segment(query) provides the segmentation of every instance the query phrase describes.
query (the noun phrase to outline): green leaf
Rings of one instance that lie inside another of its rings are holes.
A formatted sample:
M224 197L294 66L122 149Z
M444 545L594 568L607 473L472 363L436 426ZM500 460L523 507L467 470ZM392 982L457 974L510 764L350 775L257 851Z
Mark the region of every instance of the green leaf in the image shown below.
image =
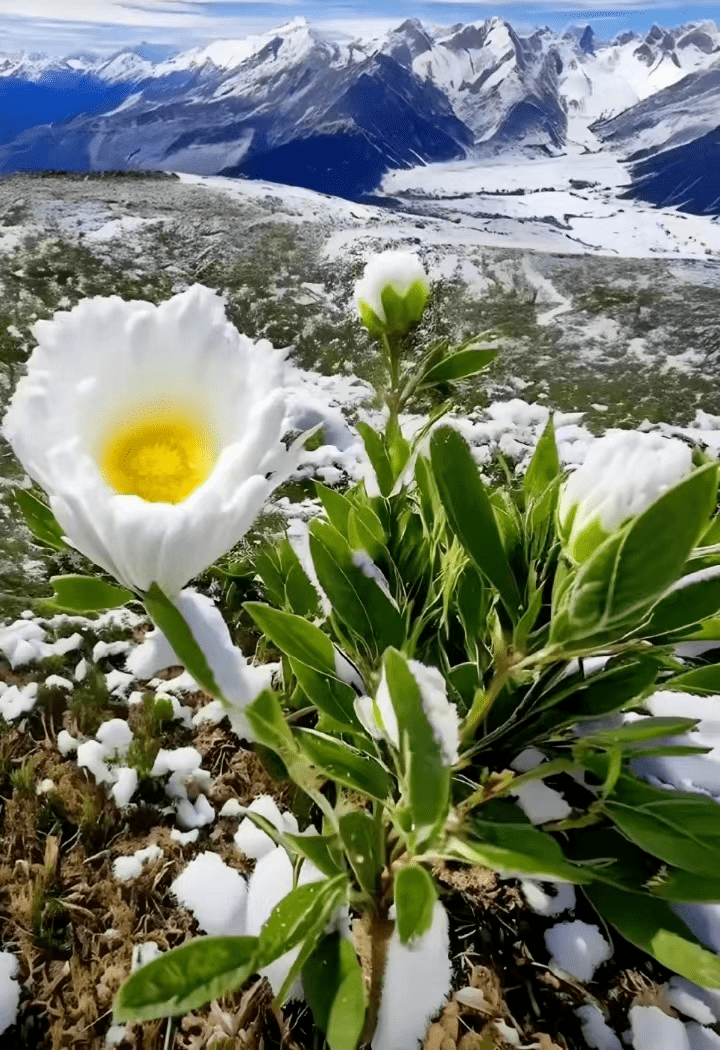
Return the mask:
M583 742L610 747L686 733L694 729L697 724L697 720L661 716L647 718L611 729L602 729L597 731L585 733L582 738Z
M535 497L539 499L555 479L561 474L562 469L556 445L553 418L550 414L523 479L523 489L527 498Z
M372 817L365 810L353 810L340 817L339 823L340 833L345 853L362 889L374 900L377 894L382 866L378 854L378 833Z
M504 550L491 504L468 445L457 431L450 427L440 427L433 432L431 439L431 459L436 483L451 527L479 570L497 589L509 613L515 617L520 604L520 596Z
M260 551L248 566L244 575L252 577L253 572L260 576L267 596L274 605L301 616L314 616L319 608L319 596L287 538L283 538L273 546Z
M656 788L654 797L635 790L630 777L622 776L604 805L605 810L624 834L652 855L674 866L701 876L711 877L720 871L720 805L709 798L684 792L668 792Z
M406 944L413 940L422 936L431 926L437 894L433 880L424 868L416 865L409 865L397 871L394 881L394 899L396 907L396 921L401 943Z
M290 658L290 666L308 700L316 706L318 710L333 720L339 729L348 729L354 732L360 731L361 727L354 710L355 691L351 686L328 674L321 674L300 661Z
M720 987L720 957L703 947L665 901L644 896L640 905L638 896L604 884L596 883L585 889L585 893L602 917L619 931L626 939L670 969L698 985L713 988Z
M397 607L375 580L365 575L344 537L327 522L316 520L310 524L310 549L319 580L333 607L334 612L369 650L380 652L389 645L401 646L405 639L405 622Z
M355 508L351 508L347 524L347 539L352 550L361 550L366 552L374 562L381 559L387 560L389 556L382 540L377 535L367 524L364 516Z
M223 695L216 681L205 654L193 635L190 627L178 609L162 591L157 584L153 583L142 599L149 616L165 636L181 663L202 689L211 695L224 701Z
M276 1003L282 1004L299 974L335 913L347 896L348 886L347 876L343 874L330 879L297 887L276 906L260 932L258 950L258 967L265 966L300 943L300 948L275 999Z
M328 487L316 480L314 483L317 495L321 502L328 518L332 525L342 533L346 533L349 515L352 508L351 502L345 495L334 489Z
M720 575L713 578L701 579L679 586L661 599L654 607L649 621L643 628L642 633L644 637L652 637L682 630L715 616L720 610Z
M466 349L449 355L429 369L422 378L420 387L461 380L475 374L485 368L493 361L497 354L497 349Z
M377 760L346 743L312 729L297 729L295 738L306 757L329 777L353 789L361 792L380 801L387 799L392 790L392 778Z
M192 941L166 953L138 969L121 987L114 1006L113 1014L115 1022L142 1021L188 1013L239 988L256 969L255 959L258 943L257 937L204 937Z
M281 651L294 660L299 661L318 672L335 675L335 661L334 648L329 638L319 629L303 618L293 614L280 611L258 602L246 602L242 605L249 613L264 633Z
M471 662L466 662L451 668L447 675L448 682L459 696L465 709L469 709L472 705L475 694L483 685L477 665Z
M361 436L370 462L374 470L381 495L388 496L394 487L395 479L388 452L385 446L382 436L368 424L363 422L356 422L356 428Z
M442 754L422 705L419 686L403 655L395 649L387 649L384 655L383 667L389 693L398 724L401 754L407 783L408 800L415 833L423 839L431 837L444 823L449 808L450 790L450 769L444 765Z
M700 667L669 679L662 684L663 689L673 691L680 691L697 695L715 695L720 694L720 664L714 664L704 667Z
M59 550L68 549L63 537L63 531L49 507L26 489L14 488L14 496L19 506L26 524L37 540L43 545Z
M666 900L677 902L685 902L720 903L720 878L716 875L709 877L695 874L675 868L666 868L648 887L654 895Z
M365 991L361 968L351 943L336 932L322 938L304 966L302 972L304 988L313 1013L314 1022L325 1034L331 1050L355 1050L364 1026L366 1003Z
M660 663L657 655L643 656L617 661L611 661L601 670L586 677L580 672L564 679L544 694L536 710L557 706L575 718L592 718L608 714L621 709L632 701L641 699L651 691L658 674Z
M329 901L333 902L345 893L347 886L347 875L341 874L329 879L308 883L294 888L275 906L260 933L255 960L256 968L264 967L286 953L307 937L316 923L318 912L326 909Z
M319 870L329 877L344 873L337 836L336 835L296 834L285 832L284 837L301 854L314 863Z
M77 575L52 576L50 580L55 594L51 601L60 610L77 613L95 612L119 607L136 598L132 591L124 587L107 583L97 578Z
M277 696L270 690L264 690L252 703L245 708L244 713L251 728L254 740L277 753L289 769L294 766L298 758L298 747L285 718Z
M446 859L457 860L513 875L517 873L543 879L583 884L592 881L593 875L582 868L577 867L566 861L534 856L518 850L495 846L489 842L456 838L451 838L443 853Z
M521 809L515 804L506 799L495 799L485 804L472 817L472 825L475 832L482 838L483 842L505 849L514 850L533 858L538 862L566 862L558 841L548 833L532 825Z

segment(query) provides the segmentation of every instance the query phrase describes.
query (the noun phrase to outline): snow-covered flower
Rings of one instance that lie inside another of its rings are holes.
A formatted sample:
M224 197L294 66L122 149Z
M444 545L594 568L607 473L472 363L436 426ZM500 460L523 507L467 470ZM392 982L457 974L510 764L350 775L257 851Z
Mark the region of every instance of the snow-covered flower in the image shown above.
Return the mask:
M367 264L362 278L355 286L355 297L361 319L371 333L394 332L404 333L421 318L430 290L430 282L419 257L414 253L392 250L375 255Z
M407 664L418 686L423 711L430 724L434 739L440 747L444 764L451 767L458 761L459 739L459 718L456 705L448 701L445 681L439 669L408 659ZM375 698L363 696L357 698L354 705L358 718L373 738L378 739L383 736L398 749L400 745L399 728L384 671Z
M170 597L242 538L272 491L294 466L294 457L281 442L284 411L283 354L266 341L252 342L227 322L221 299L210 289L197 285L158 306L142 301L125 302L119 297L85 299L73 309L37 323L32 331L38 343L29 360L27 375L19 382L3 424L3 432L26 470L48 493L51 508L70 543L128 587L143 593L155 582Z
M632 431L612 431L593 443L583 464L572 473L561 491L558 506L558 525L565 548L577 562L585 561L601 542L631 518L642 513L666 491L682 480L692 469L692 453L690 447L679 440L652 433Z

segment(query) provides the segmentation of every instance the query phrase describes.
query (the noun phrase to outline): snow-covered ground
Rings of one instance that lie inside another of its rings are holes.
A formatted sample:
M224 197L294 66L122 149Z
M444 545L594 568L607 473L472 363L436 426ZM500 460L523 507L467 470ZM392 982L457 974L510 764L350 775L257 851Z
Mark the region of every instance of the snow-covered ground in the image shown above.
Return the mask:
M621 199L619 195L631 184L628 170L614 154L576 151L561 156L531 159L509 157L430 164L388 173L382 183L382 192L399 202L399 206L462 221L456 235L461 244L475 237L475 243L575 254L593 253L626 257L674 256L717 259L720 252L720 222L718 218L685 214L673 208L657 208L639 201Z
M485 280L461 252L464 245L501 245L562 253L697 258L716 260L720 233L719 223L614 198L626 175L619 163L580 154L569 168L567 158L538 161L519 170L508 163L435 165L389 176L384 189L391 195L405 194L409 208L433 206L437 216L423 216L420 236L436 257L434 277L462 270L470 283ZM0 683L0 717L18 726L35 705L41 684L72 694L93 666L103 672L109 693L129 710L143 699L138 677L121 666L134 647L129 641L87 645L78 631L91 625L82 618L43 620L30 612L0 629L0 653L15 671L29 672L32 680L22 685ZM293 365L288 365L288 427L299 430L323 422L325 443L305 456L297 478L318 477L330 485L363 477L367 471L362 444L347 416L377 421L379 415L368 407L373 389L354 375L326 375ZM282 196L283 222L324 222L324 257L329 260L360 253L374 241L407 243L408 231L417 232L417 216L260 182L183 176L183 182L228 194L237 199L265 201L274 193ZM720 1039L708 1026L720 1020L720 996L674 978L662 990L678 1018L647 1004L632 1007L624 1030L615 1032L599 1009L587 1005L577 1010L589 1048L619 1050L621 1038L636 1050L718 1050ZM541 915L560 918L547 931L548 967L586 983L610 956L611 947L599 929L574 918L575 896L526 880L522 886L528 905ZM512 398L451 419L472 445L479 465L487 464L496 448L520 469L527 463L551 412L547 406ZM218 922L249 930L253 877L247 882L209 849L187 865L172 891L210 933ZM150 775L164 786L178 841L194 841L219 818L242 817L241 811L216 811L207 799L209 776L195 747L161 751ZM107 791L120 811L133 804L138 782L126 759L132 736L123 718L114 718L86 739L59 733L57 743L65 762L76 764ZM651 778L675 786L709 791L720 800L720 697L692 698L692 710L701 720L693 740L714 747L710 754L643 771ZM93 204L63 220L60 207L52 216L93 244L131 238L147 220L116 218ZM174 720L192 730L223 715L213 703L194 715L185 701L196 686L185 673L172 681L152 680L150 686L171 703ZM557 412L554 418L560 457L568 467L583 462L595 440L580 412ZM671 421L644 426L700 444L717 456L720 452L720 417L698 410L694 422L682 428ZM0 954L0 1031L14 1020L19 992L13 956ZM547 308L538 323L550 323L569 303L527 260L525 271ZM682 915L707 943L720 946L720 915L714 906L704 906ZM116 859L116 878L131 882L159 854L152 844ZM304 521L318 511L317 502L278 501L301 544ZM44 676L41 660L77 652L72 674ZM682 693L650 700L651 713L688 714ZM235 838L237 849L251 858L264 848L242 823ZM211 914L201 916L202 888L210 874L219 890ZM130 613L108 614L108 625L117 615L128 630L140 624ZM425 422L421 416L405 416L402 424L410 434ZM556 816L554 809L533 808L537 824ZM574 188L569 180L598 181L596 187ZM53 632L61 625L71 633L57 641ZM323 295L322 286L307 285L308 295ZM495 219L478 215L491 206ZM52 790L44 780L37 791ZM518 195L500 191L526 189Z

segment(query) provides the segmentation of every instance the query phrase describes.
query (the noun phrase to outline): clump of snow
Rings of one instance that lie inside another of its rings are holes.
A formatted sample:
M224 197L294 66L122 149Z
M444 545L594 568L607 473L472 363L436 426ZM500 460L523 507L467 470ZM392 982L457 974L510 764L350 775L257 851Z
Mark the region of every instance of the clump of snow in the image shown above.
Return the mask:
M689 1044L689 1050L720 1050L720 1036L716 1034L713 1030L696 1023L690 1023L685 1026L685 1030Z
M511 792L517 799L520 807L533 825L539 825L551 821L564 819L572 813L572 809L561 794L538 779L518 786Z
M544 883L556 892L549 894L538 880L524 878L520 880L520 887L530 908L537 914L548 916L555 916L575 908L576 900L574 885L567 883Z
M111 642L100 640L95 643L92 653L93 661L97 662L109 656L113 656L127 652L131 647L131 642L127 640L118 640Z
M215 852L203 852L193 859L171 885L171 890L181 904L193 913L201 930L210 935L242 936L246 931L245 913L248 890L245 880L239 872L225 864Z
M118 857L113 862L113 876L120 881L128 881L138 876L141 872L144 865L148 862L163 856L163 850L156 845L151 845L145 848L137 850L134 854Z
M689 445L677 439L664 437L658 434L633 431L611 430L593 442L582 466L573 472L561 490L558 506L558 516L563 525L571 530L571 542L596 521L609 534L630 518L643 512L663 493L689 474L692 468L692 452Z
M134 675L124 672L118 669L113 669L105 676L107 690L111 695L119 697L125 697L134 680Z
M613 1030L608 1026L602 1013L595 1004L585 1004L574 1011L581 1021L583 1035L589 1048L596 1050L622 1050L621 1042Z
M74 672L74 677L77 682L82 682L87 675L88 667L87 661L83 656L76 666Z
M115 768L115 774L117 778L111 789L116 805L121 808L128 805L138 785L138 775L136 769L125 766Z
M96 783L114 783L115 776L106 763L109 753L107 748L97 740L88 740L78 746L77 751L77 763L80 768L85 768L94 776Z
M258 860L275 848L275 842L246 816L240 824L234 838L235 846L249 858ZM254 799L247 808L247 812L255 813L269 821L279 833L284 830L283 818L274 799L267 795L261 795Z
M133 974L136 970L159 957L163 953L157 943L153 941L148 941L134 946L131 961L131 971Z
M408 660L408 666L419 687L422 708L430 724L434 739L440 747L444 764L448 766L454 765L459 759L459 718L456 705L448 700L446 682L439 669L426 665L414 660Z
M58 688L68 691L74 690L74 683L66 678L56 674L51 674L45 680L44 686Z
M683 992L688 998L684 999L685 1006L689 1004L689 1000L693 999L705 1004L712 1015L712 1022L704 1023L713 1023L720 1020L720 989L705 988L679 976L673 976L663 988L667 996L669 990Z
M406 945L401 943L397 930L393 932L388 945L386 969L376 1032L373 1038L373 1050L397 1050L401 1047L410 1049L417 1046L424 1036L431 1018L442 1007L450 992L452 971L449 949L448 920L444 907L439 901L435 903L431 926L423 936Z
M199 834L199 828L194 828L186 832L183 832L176 828L171 830L170 836L173 840L178 841L182 846L197 841Z
M12 685L8 686L5 682L0 682L0 715L8 722L14 720L33 709L37 698L38 682L29 682L23 686Z
M16 1020L20 996L20 986L16 979L19 967L17 959L11 952L3 951L0 955L0 1035L14 1024Z
M672 1050L691 1050L685 1026L680 1020L669 1016L656 1006L633 1005L629 1011L633 1050L657 1050L661 1047L672 1047Z
M126 720L115 718L102 723L96 734L96 738L106 749L109 756L116 757L126 752L133 738L133 734Z
M171 773L165 787L166 793L175 806L178 824L184 831L202 827L213 822L215 818L215 812L205 793L210 786L211 774L201 767L202 757L194 747L185 747L172 750L159 749L151 772L151 776L161 776Z
M704 1025L713 1024L716 1020L715 1013L710 1008L694 991L690 982L681 978L672 978L663 988L668 1003L680 1013Z
M551 956L550 965L558 967L582 983L591 982L596 968L612 956L612 948L602 935L598 927L576 919L576 921L559 923L549 928L545 933L546 946Z
M245 813L245 809L236 798L230 798L223 804L219 815L222 817L237 817L241 816Z
M63 729L57 734L57 745L60 752L64 757L73 751L77 750L78 744L78 740L72 736L69 732Z
M362 278L355 286L355 299L358 304L363 303L370 307L381 322L386 322L386 317L382 302L382 292L389 285L401 298L405 297L415 283L419 283L427 294L430 289L428 277L418 256L414 253L389 250L373 256L366 265Z

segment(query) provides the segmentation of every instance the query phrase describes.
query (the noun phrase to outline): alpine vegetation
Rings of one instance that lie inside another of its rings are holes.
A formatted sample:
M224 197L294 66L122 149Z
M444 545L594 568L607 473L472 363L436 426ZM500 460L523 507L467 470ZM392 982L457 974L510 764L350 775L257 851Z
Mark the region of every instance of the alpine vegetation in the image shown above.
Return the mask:
M451 952L457 925L447 875L483 871L518 879L538 912L559 915L579 891L604 924L558 923L546 938L551 964L564 980L587 981L611 957L610 936L701 992L720 988L717 921L720 791L676 784L653 760L702 762L709 749L706 724L720 701L719 665L693 663L694 646L720 638L720 527L717 461L677 440L619 431L606 435L570 477L562 468L551 417L525 470L513 473L501 455L482 464L449 413L454 385L486 368L497 354L495 332L484 332L456 347L423 331L432 286L417 255L393 251L370 260L356 289L358 316L377 344L383 368L377 387L382 423L357 422L365 453L364 479L343 490L316 482L321 509L305 527L303 544L283 536L216 571L221 585L210 598L186 585L245 536L318 432L286 433L282 357L268 342L252 343L225 320L220 298L198 285L160 305L95 297L35 328L37 344L2 425L17 457L48 497L19 496L29 526L43 544L70 545L89 559L84 575L53 577L53 608L76 614L141 605L155 626L128 658L129 669L149 679L177 663L230 721L237 737L255 748L268 772L287 787L285 809L263 794L246 807L229 798L224 808L242 818L234 843L255 866L248 880L211 853L199 853L170 887L208 934L141 960L119 989L113 1010L116 1024L185 1015L242 987L254 973L268 978L275 1009L303 996L330 1050L415 1050L458 983ZM196 750L149 748L173 705L146 704L140 776L166 773L189 835L208 822L188 792L203 781ZM132 735L111 726L84 760L129 763ZM241 650L231 611L239 605L259 640L255 656ZM515 1030L475 1012L478 1047ZM582 1030L614 1046L604 1015L586 1005ZM431 393L433 406L424 425L409 433L406 412ZM124 877L134 877L154 855L142 849L126 860ZM464 988L453 1002L478 1005L478 988ZM108 782L128 801L121 778L108 771ZM633 1014L633 1032L649 1022L647 1014ZM116 581L94 576L91 561Z

